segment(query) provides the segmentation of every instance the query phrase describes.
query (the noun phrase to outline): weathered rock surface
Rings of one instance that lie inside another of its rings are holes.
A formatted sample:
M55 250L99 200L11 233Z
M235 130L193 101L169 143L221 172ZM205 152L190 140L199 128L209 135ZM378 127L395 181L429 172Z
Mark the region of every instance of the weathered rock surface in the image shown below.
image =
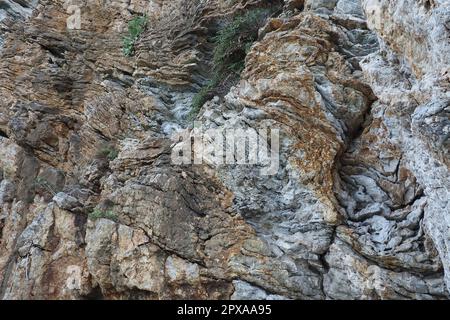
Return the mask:
M116 1L3 1L0 10L0 225L0 298L7 299L449 299L450 290L450 173L449 169L450 95L450 6L447 1L329 0L245 1L200 0ZM196 118L204 129L278 129L281 137L279 169L275 175L262 175L260 167L235 165L176 165L170 160L173 149L192 142L175 140L177 132L195 136L189 117L193 97L210 76L214 34L228 21L244 12L261 7L279 8L267 21L249 52L240 79L224 95L207 101ZM147 13L149 26L137 42L134 57L123 56L122 41L128 22L134 15ZM81 29L67 29L70 5L80 7Z

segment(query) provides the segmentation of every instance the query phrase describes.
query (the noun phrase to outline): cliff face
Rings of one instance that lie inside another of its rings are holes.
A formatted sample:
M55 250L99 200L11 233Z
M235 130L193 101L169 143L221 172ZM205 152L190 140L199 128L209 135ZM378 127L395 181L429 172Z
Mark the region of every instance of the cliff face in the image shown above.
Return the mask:
M450 3L445 0L296 0L274 1L252 0L134 0L116 1L8 0L0 2L0 296L4 299L192 299L449 299L450 290L450 155ZM171 151L192 141L178 141L178 134L192 135L192 101L212 76L214 36L232 20L254 10L270 11L246 57L240 77L234 76L193 116L203 128L221 130L257 130L268 127L279 132L279 169L274 175L265 175L255 166L213 164L174 165ZM127 35L127 22L146 13L148 24L134 44L134 55L124 56L122 38ZM67 27L78 7L81 19L80 29Z

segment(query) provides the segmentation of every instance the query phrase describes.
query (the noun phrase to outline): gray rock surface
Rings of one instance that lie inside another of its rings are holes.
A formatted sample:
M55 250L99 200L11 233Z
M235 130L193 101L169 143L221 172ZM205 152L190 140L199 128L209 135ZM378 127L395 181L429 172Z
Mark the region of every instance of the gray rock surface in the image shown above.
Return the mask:
M110 6L94 1L82 4L82 30L68 30L65 0L47 1L3 1L0 12L0 80L0 299L15 299L449 299L450 290L450 201L449 140L450 124L450 79L449 2L441 0L340 0L232 1L212 0L130 1L124 6ZM273 175L263 175L262 166L216 164L210 161L199 165L175 165L171 158L172 151L192 144L190 139L180 140L177 135L195 136L190 115L192 99L212 75L213 36L224 23L251 9L271 6L279 8L266 22L246 56L244 72L203 105L195 119L202 129L241 130L279 129L280 140L279 170ZM121 40L126 34L126 21L146 12L149 26L135 43L136 55L124 57Z

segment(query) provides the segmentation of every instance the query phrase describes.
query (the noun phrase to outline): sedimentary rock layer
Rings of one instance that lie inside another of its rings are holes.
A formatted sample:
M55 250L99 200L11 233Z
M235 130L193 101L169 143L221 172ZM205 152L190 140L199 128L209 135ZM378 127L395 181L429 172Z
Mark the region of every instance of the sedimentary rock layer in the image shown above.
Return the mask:
M450 119L450 4L444 0L305 0L265 1L261 0L41 1L0 1L0 297L4 299L449 299L450 290L450 196L449 145ZM250 11L264 8L271 11L246 57L244 70L201 108L195 119L204 129L231 130L256 130L269 127L280 132L279 169L274 175L263 175L259 167L205 163L198 165L174 165L171 152L184 143L176 139L179 134L196 135L192 125L192 100L212 76L215 35L230 21ZM148 25L134 45L134 56L125 56L122 48L128 21L146 13ZM80 9L81 29L67 28L75 7Z

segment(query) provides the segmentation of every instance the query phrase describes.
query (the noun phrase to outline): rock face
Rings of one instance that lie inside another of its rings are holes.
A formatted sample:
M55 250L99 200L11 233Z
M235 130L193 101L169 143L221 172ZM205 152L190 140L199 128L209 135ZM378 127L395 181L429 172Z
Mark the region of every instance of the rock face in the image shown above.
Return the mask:
M261 0L41 1L1 1L0 6L0 195L0 298L8 299L448 299L450 294L450 141L450 4L444 0L307 0L265 1ZM190 116L192 100L211 75L215 34L228 22L246 12L270 7L273 13L260 30L258 39L249 49L240 78L203 105L195 120L203 129L256 131L268 127L280 133L279 166L274 175L264 175L258 166L207 163L192 165L173 164L173 150L191 144L191 139L177 140L178 135L196 136ZM122 38L127 34L127 21L145 13L148 18L147 27L134 45L136 53L129 58L122 53ZM80 28L67 27L79 12Z

